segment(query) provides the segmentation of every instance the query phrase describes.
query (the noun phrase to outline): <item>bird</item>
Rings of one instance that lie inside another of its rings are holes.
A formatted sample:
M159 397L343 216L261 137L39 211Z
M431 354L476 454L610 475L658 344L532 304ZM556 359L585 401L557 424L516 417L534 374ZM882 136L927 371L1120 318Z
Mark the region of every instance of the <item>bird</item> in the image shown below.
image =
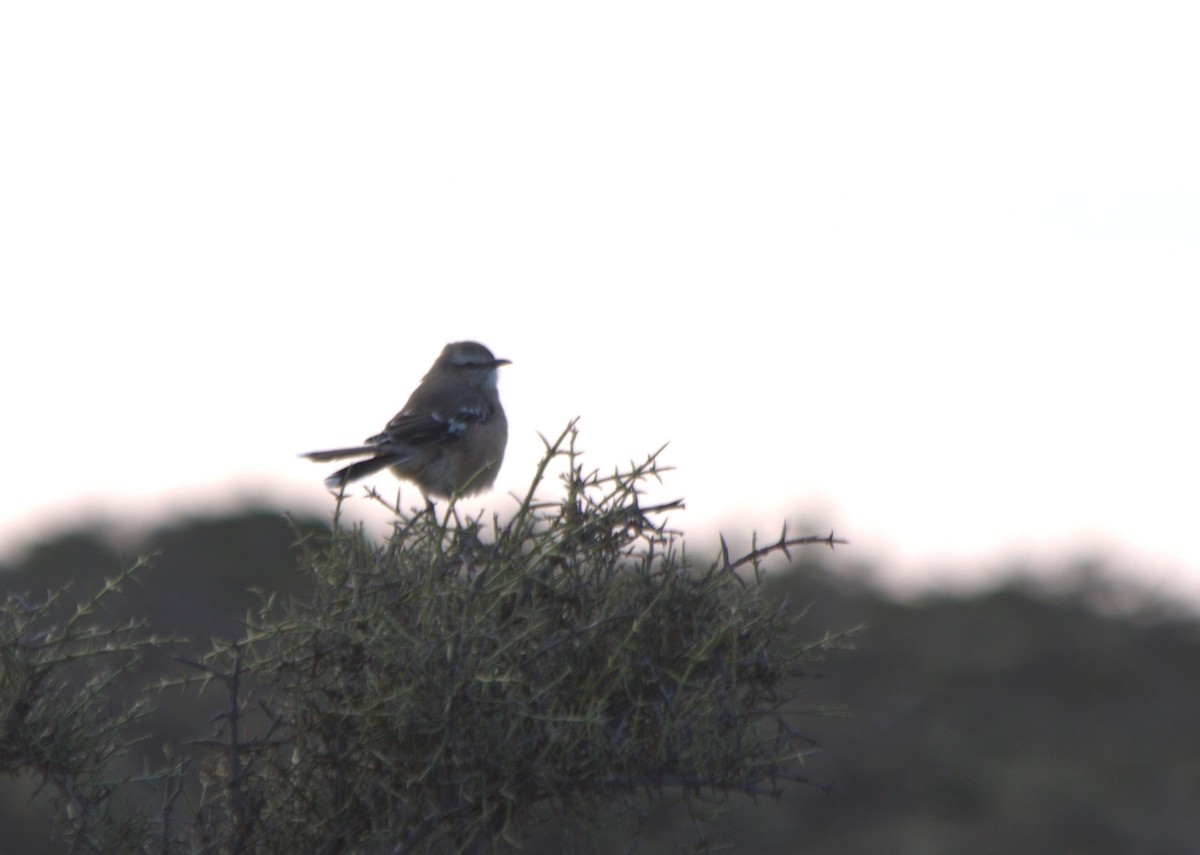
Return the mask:
M362 456L323 480L328 489L339 493L351 482L389 467L397 477L415 483L432 507L431 497L447 499L481 493L493 485L503 459L507 438L507 422L497 389L498 369L512 361L496 358L488 348L472 340L448 343L402 407L382 431L357 446L305 453L299 456L318 463Z

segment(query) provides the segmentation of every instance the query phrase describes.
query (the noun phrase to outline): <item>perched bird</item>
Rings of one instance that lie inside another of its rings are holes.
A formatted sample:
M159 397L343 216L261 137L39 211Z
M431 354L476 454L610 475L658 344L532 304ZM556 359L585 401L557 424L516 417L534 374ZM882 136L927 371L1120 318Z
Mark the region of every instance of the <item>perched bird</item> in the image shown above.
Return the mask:
M507 423L497 390L498 368L511 362L496 358L488 348L476 342L465 341L447 344L399 413L392 418L382 432L365 440L364 445L302 454L305 459L320 462L356 457L367 457L342 468L324 480L330 490L342 490L348 483L385 468L417 485L427 497L449 498L454 495L470 495L488 489L494 482L503 459L507 438Z

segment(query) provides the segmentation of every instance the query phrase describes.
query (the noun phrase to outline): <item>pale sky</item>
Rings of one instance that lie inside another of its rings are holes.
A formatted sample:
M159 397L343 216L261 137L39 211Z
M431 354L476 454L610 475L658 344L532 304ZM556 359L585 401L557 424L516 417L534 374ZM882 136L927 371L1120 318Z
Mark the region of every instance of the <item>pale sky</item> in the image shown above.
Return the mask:
M666 493L689 504L674 520L698 544L756 527L772 537L784 521L851 539L837 561L882 561L892 582L967 582L1018 558L1048 563L1105 553L1155 588L1200 602L1200 383L1200 5L1189 2L914 2L174 3L154 2L9 3L0 8L0 244L7 488L0 497L0 558L99 513L112 520L229 508L256 495L297 511L328 509L320 467L295 458L297 452L355 442L383 427L447 340L478 339L515 364L501 372L511 443L497 489L479 505L506 511L532 475L541 441L578 415L589 462L605 470L668 443Z

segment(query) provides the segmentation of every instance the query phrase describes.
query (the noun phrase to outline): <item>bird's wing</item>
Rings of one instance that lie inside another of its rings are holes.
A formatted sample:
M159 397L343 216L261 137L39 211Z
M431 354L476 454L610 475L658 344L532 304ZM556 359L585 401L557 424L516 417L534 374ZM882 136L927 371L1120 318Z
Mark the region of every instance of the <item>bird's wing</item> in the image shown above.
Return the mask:
M366 442L376 445L422 446L445 442L460 435L473 425L485 422L491 417L493 410L484 400L461 403L452 409L430 409L415 412L407 409L396 415L381 433L367 439Z

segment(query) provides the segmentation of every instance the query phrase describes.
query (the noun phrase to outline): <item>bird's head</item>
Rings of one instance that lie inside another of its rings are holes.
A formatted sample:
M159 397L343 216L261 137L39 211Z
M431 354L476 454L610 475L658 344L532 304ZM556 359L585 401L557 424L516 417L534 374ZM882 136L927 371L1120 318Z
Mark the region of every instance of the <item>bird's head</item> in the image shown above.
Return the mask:
M481 344L472 341L450 342L443 349L430 371L450 371L461 374L466 379L489 384L494 386L496 382L497 370L500 366L511 364L510 360L496 358L488 348Z

